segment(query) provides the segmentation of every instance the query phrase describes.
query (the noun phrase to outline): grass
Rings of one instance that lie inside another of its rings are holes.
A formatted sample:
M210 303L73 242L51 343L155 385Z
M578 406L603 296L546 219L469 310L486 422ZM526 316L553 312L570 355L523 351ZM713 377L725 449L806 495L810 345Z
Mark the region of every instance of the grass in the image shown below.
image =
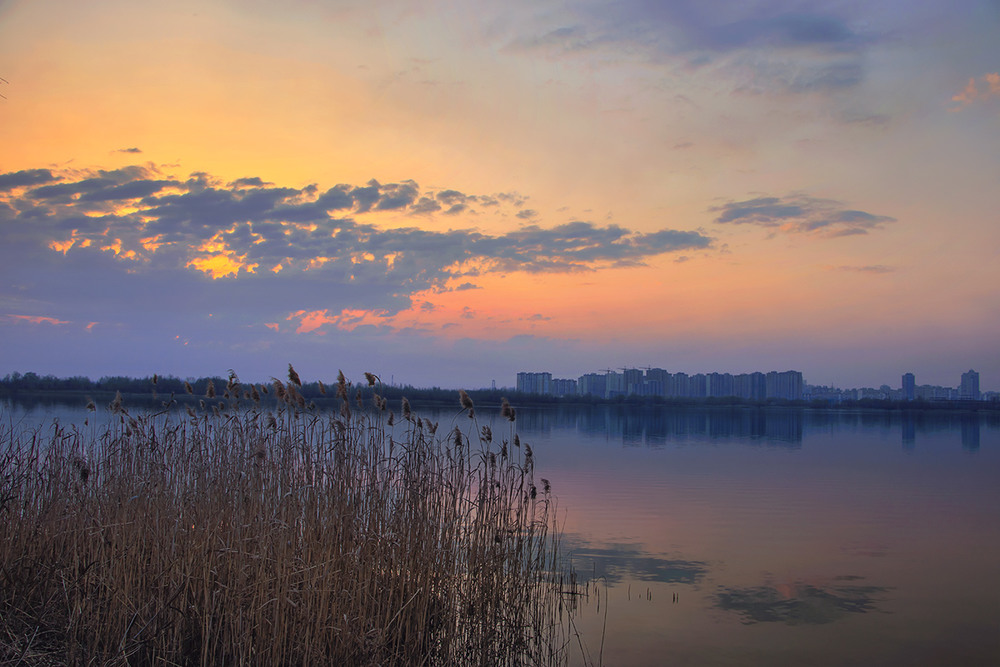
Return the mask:
M478 424L471 399L462 391L454 423L445 429L417 416L404 400L398 417L378 394L378 378L367 376L376 391L374 405L359 406L343 374L334 387L341 410L319 412L299 394L299 376L289 367L289 379L266 386L241 385L235 374L197 409L168 407L158 413L133 414L116 398L108 428L87 425L21 432L12 425L0 426L0 664L49 665L260 665L341 664L364 665L545 665L566 663L572 623L564 591L553 500L547 481L535 482L533 454L514 432L515 411L505 404L503 435Z

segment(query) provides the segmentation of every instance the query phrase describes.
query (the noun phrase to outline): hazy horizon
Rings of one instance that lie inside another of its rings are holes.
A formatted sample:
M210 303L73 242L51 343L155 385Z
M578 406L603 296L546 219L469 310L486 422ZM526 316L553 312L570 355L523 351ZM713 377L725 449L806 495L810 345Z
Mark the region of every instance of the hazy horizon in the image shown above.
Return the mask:
M419 387L513 387L517 371L546 371L563 378L625 365L694 373L799 370L812 385L897 387L906 371L920 384L958 387L961 372L977 370L983 391L1000 390L998 178L1000 163L1000 3L988 0L963 3L739 2L489 2L291 2L278 6L229 0L159 3L0 0L0 274L0 376L14 371L65 376L147 375L282 377L290 361L306 380L369 372Z

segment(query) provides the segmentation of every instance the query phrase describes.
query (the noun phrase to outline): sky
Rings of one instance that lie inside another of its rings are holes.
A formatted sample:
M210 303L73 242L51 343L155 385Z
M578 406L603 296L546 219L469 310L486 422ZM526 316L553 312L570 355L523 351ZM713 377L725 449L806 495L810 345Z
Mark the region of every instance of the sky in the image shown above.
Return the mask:
M979 370L982 390L1000 389L1000 193L1000 0L844 2L651 0L466 2L187 0L156 1L0 0L0 375L16 371L59 375L224 375L231 368L247 381L281 376L292 362L304 380L373 372L398 384L465 388L514 386L517 371L548 371L561 378L622 367L658 367L688 373L801 370L810 384L899 387L902 372L915 372L917 384L958 385L962 371Z

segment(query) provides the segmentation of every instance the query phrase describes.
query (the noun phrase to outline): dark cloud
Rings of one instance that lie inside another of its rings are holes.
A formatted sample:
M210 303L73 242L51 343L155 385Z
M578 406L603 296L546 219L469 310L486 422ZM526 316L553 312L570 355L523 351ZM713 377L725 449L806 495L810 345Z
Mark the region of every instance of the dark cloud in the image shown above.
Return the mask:
M264 182L260 177L248 177L238 179L230 183L230 187L238 188L247 187L263 187L267 185L271 185L271 183Z
M761 12L759 8L755 8L753 17L741 19L731 23L704 21L696 33L699 46L720 51L756 46L783 49L797 49L803 47L818 49L853 50L865 41L863 37L849 27L843 19L832 15L817 13L776 13L768 15L767 10Z
M303 189L276 187L255 176L223 184L208 174L196 173L185 179L153 178L153 168L111 171L52 173L44 170L0 174L0 182L12 185L0 199L0 217L5 223L5 243L0 249L0 261L7 284L18 284L25 298L69 304L64 320L89 321L109 319L88 314L89 309L120 313L113 303L138 303L128 316L155 326L157 311L225 313L232 323L277 322L291 313L359 309L392 315L411 306L411 296L425 290L476 290L468 278L499 271L553 272L588 271L623 263L635 264L661 254L709 247L712 239L698 232L667 230L648 233L578 221L550 228L532 225L497 235L466 229L435 231L414 227L385 228L355 219L351 214L396 211L433 213L427 202L464 206L481 198L452 191L423 194L414 180L384 185L374 181L360 187L343 184L320 193L313 185ZM493 197L504 206L514 206L522 196ZM18 192L16 183L30 188Z
M81 194L80 201L106 201L130 199L147 197L169 186L178 184L168 180L137 180L131 182L95 190L91 190Z
M445 204L449 205L453 205L457 203L464 203L470 198L457 190L444 190L437 193L436 198Z
M535 25L521 27L520 34L508 44L509 50L573 55L591 53L610 54L609 63L624 57L635 57L652 63L679 62L696 67L710 64L730 71L734 77L749 68L755 71L755 85L794 92L841 88L855 85L863 79L863 51L879 39L852 21L844 8L816 6L806 7L780 2L746 4L736 0L708 3L691 0L656 2L649 0L623 0L611 4L577 0L534 19Z
M779 586L770 584L754 587L722 587L715 596L715 607L739 614L744 624L775 622L791 625L830 623L852 613L865 613L877 610L876 604L881 595L892 589L882 587L844 584L839 582L861 579L858 577L843 577L828 585L811 584L800 582Z
M529 219L535 217L537 214L535 210L529 209L525 209L520 211L515 216L520 219Z
M134 154L138 154L142 153L142 150L136 147L125 148L117 149L116 152Z
M58 179L54 176L50 170L44 169L29 169L0 175L0 191L9 190L16 187L25 186L33 186L51 182Z
M404 208L413 204L419 193L419 189L415 181L409 180L399 184L391 184L381 188L379 200L376 206L377 210L395 210Z
M364 187L354 188L351 192L352 197L357 206L358 212L365 212L370 210L379 200L381 186L377 180L373 179Z
M749 224L778 230L790 233L804 233L817 232L827 236L840 236L856 234L865 234L888 223L895 222L895 218L868 213L863 211L843 208L843 203L835 200L816 198L799 194L782 197L761 197L740 201L731 201L721 206L711 208L710 211L719 213L714 222L722 224Z
M707 562L667 558L650 553L640 544L607 544L597 548L571 536L566 536L565 542L579 573L591 573L596 579L605 579L610 585L619 582L626 578L635 579L640 581L679 584L697 584L703 579L708 570Z
M434 198L427 196L423 196L411 207L410 211L412 214L423 215L428 215L441 210L442 206Z
M114 181L106 178L88 178L80 181L41 186L31 191L30 196L35 199L69 199L75 196L86 194L115 185Z

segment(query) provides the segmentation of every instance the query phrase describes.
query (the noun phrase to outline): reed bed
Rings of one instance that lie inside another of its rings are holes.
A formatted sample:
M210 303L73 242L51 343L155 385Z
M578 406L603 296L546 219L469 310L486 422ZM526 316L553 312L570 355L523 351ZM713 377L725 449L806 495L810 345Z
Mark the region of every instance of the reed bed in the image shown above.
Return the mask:
M564 592L553 501L547 481L536 486L532 451L513 431L515 412L505 403L503 435L478 424L472 402L462 391L455 420L444 428L417 416L404 401L397 416L378 394L378 378L367 376L376 391L373 405L359 405L342 373L335 387L340 412L316 410L298 393L299 377L290 366L288 379L265 386L242 385L233 373L226 388L211 388L200 406L134 415L116 398L109 427L52 427L18 434L16 427L0 426L0 664L213 665L549 665L567 662L571 622Z

